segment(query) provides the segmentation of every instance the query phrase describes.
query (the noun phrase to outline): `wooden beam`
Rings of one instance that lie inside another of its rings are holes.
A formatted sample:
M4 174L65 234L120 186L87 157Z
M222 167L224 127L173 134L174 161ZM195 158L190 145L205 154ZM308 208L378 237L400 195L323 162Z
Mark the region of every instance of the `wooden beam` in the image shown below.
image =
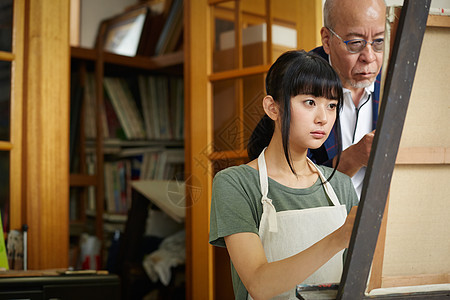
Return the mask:
M22 185L23 181L22 154L23 146L23 93L24 89L23 85L24 71L23 65L24 61L24 29L25 7L25 1L14 1L13 15L14 13L13 51L15 58L12 64L12 82L14 82L11 91L11 142L13 146L10 153L10 229L21 229L23 222L24 213L23 189Z
M394 287L415 286L431 284L446 284L450 282L450 274L422 274L424 275L404 276L392 276L380 278L382 279L382 286L387 287Z
M213 287L214 283L213 272L213 255L212 246L208 244L210 204L211 195L209 189L212 183L211 165L205 151L212 141L212 119L211 94L211 87L207 80L206 75L211 71L211 44L208 38L210 36L211 18L208 5L205 5L205 1L191 0L186 0L184 12L185 28L184 35L185 63L184 67L185 93L185 148L186 198L187 203L186 214L186 300L205 299L213 299L214 292ZM199 190L198 197L194 198L195 193L194 189Z
M23 130L24 140L23 166L25 170L23 188L26 206L24 223L29 226L28 243L29 247L28 260L29 269L67 268L68 264L69 228L69 86L70 63L69 30L69 1L25 0L26 5L25 10L25 39L26 43L24 59L25 63L24 82L24 126Z
M438 15L429 15L427 23L427 26L438 27L450 27L450 16Z
M7 52L3 51L0 51L0 60L5 61L12 61L16 58L15 57L14 53Z
M431 0L406 0L403 7L389 65L383 98L381 105L380 114L373 145L363 185L363 190L355 221L355 225L352 235L344 270L338 292L337 299L363 299L376 244L394 167L404 123L422 42L425 30Z
M450 148L442 147L406 147L404 148L400 148L396 160L396 164L403 164L401 165L410 164L440 164L438 165L446 164L450 164Z
M12 149L13 148L13 144L10 142L0 141L0 151L7 151Z

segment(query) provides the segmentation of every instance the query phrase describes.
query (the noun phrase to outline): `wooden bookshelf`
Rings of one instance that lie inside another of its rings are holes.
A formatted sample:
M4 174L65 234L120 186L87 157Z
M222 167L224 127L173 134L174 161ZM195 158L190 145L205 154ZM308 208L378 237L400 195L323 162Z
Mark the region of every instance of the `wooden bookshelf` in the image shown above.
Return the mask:
M83 125L86 120L86 106L80 110L80 120L78 144L78 151L80 166L78 171L69 175L70 187L74 189L82 189L79 195L78 204L70 206L82 210L72 215L79 217L71 221L71 226L77 227L71 232L79 232L87 220L94 220L95 235L102 241L105 234L104 222L108 221L104 218L106 211L104 207L105 193L105 179L104 172L105 160L104 155L114 155L119 159L126 159L126 155L120 156L124 149L129 152L133 149L148 148L162 148L166 147L173 148L184 148L184 139L146 139L134 140L103 138L102 132L101 109L105 104L106 99L103 90L104 78L108 76L138 76L136 74L173 76L182 77L183 73L184 54L182 50L153 57L139 56L132 57L111 53L97 49L89 49L78 47L71 47L72 72L77 71L80 78L80 83L83 89L87 89L84 83L89 73L93 73L93 88L97 91L94 96L96 104L94 110L95 119L94 124L96 135L94 139L86 136ZM87 188L95 187L95 211L85 212L90 209L86 203L89 203ZM96 158L94 174L89 174L86 159L87 154L94 154ZM85 94L80 99L84 101Z

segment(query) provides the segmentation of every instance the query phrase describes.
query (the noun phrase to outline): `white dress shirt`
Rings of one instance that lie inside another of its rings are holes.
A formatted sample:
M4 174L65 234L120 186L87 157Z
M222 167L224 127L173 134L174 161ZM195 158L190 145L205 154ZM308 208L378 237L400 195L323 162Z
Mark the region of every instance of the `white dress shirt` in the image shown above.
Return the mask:
M342 135L342 149L344 150L350 146L359 142L364 135L372 131L373 112L372 99L372 93L374 90L374 82L370 86L364 89L364 93L357 107L354 104L350 90L343 88L344 96L344 103L343 108L340 114L341 129ZM366 169L366 167L362 167L352 178L352 181L359 198L360 198Z

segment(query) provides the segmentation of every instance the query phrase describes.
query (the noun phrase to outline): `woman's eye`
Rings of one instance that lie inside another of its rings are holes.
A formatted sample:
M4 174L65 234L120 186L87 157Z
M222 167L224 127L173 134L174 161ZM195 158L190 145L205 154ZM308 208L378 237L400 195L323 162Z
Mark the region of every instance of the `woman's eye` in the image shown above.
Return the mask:
M337 104L335 103L331 103L330 105L329 103L329 108L334 110L335 109L337 108Z
M314 106L315 103L314 100L306 100L305 103L306 104L309 106Z

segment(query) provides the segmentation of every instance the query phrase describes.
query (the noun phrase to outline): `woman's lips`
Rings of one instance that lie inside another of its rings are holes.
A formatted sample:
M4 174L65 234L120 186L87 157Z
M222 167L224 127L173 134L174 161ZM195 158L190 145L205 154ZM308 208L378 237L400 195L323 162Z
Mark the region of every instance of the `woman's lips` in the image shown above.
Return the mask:
M311 134L314 138L321 139L325 137L326 135L324 131L323 131L317 130L319 131L315 131L311 132Z

